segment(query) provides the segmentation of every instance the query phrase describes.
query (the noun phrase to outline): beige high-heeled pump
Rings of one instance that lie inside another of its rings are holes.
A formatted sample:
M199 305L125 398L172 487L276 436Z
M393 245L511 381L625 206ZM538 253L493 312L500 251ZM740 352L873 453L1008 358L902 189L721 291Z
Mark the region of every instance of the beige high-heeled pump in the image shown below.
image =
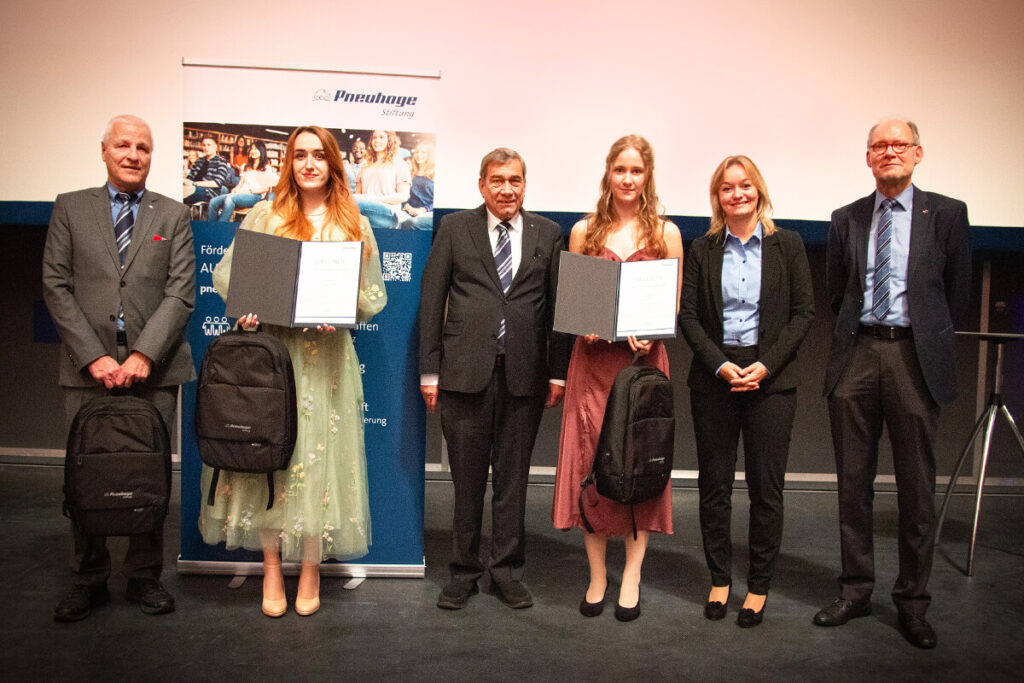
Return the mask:
M284 586L283 575L280 563L270 563L264 562L264 569L263 588L264 596L262 600L261 609L263 613L269 617L276 618L282 617L287 611L287 596L277 599L270 599L266 597L268 580L277 582L280 587L280 593L284 595Z
M319 564L303 563L299 583L299 588L300 594L297 594L295 601L295 612L301 616L309 616L318 611L320 607L319 590ZM304 581L303 577L307 576L307 572L313 572L315 576L315 584L314 595L311 597L303 597L301 593Z

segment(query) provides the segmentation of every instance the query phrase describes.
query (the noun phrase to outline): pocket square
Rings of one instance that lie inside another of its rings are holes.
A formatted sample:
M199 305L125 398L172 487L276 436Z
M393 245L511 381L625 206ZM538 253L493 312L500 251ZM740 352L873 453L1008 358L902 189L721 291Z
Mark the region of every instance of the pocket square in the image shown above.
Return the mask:
M153 237L153 241L164 241L166 238L162 236L158 235L154 235Z

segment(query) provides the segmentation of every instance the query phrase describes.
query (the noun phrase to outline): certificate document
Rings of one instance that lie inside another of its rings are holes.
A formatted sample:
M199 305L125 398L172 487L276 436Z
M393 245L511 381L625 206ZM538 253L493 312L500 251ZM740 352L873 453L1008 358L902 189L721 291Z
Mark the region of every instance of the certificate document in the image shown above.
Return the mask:
M293 320L294 324L329 324L337 326L355 326L357 312L362 250L362 242L302 242L296 284Z
M246 230L236 232L226 312L232 318L255 312L262 323L290 327L301 327L322 324L351 327L355 325L362 263L362 242L304 242Z
M629 336L645 339L674 337L676 333L679 258L673 258L648 261L620 262L569 252L561 252L554 326L555 331L579 335L592 334L609 341L623 341Z
M625 262L620 264L615 338L620 339L632 336L642 339L649 339L675 336L677 311L678 275L678 258Z

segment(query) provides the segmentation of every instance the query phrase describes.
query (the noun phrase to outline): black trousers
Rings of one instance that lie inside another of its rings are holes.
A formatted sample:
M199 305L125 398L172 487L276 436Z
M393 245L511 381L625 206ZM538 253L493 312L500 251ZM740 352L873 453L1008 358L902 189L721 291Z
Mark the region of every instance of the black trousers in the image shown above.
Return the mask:
M923 617L931 600L927 588L933 559L935 510L934 505L935 469L934 444L940 409L930 395L919 366L913 339L889 341L858 335L849 364L827 401L837 466L842 570L839 582L842 597L858 602L869 600L875 583L873 555L873 483L877 472L878 446L884 424L887 429L892 447L899 511L898 534L899 573L891 595L899 611Z
M106 544L106 537L82 534L72 523L73 543L70 560L74 584L94 586L106 583L111 573L111 560ZM150 578L159 579L163 563L163 528L153 532L129 536L129 547L123 563L123 574L129 579ZM144 383L131 387L129 393L152 402L160 413L170 433L176 409L178 387L147 387ZM67 433L80 407L93 398L109 393L102 385L87 388L63 387ZM127 356L127 348L118 347L118 361L123 362Z
M706 560L714 586L731 585L732 546L731 537L731 497L735 475L739 439L742 433L744 452L744 468L750 502L749 519L749 565L747 583L748 591L759 594L768 593L783 533L783 493L790 438L796 405L796 390L792 389L769 393L760 390L751 392L731 392L729 384L723 380L710 392L691 391L691 409L694 425L699 471L699 517ZM729 359L743 367L757 361L757 347L724 349Z
M441 390L439 395L442 430L446 440L454 488L453 551L450 572L453 578L474 581L482 576L485 566L494 581L522 580L525 561L525 501L531 455L544 406L545 396L514 397L508 393L503 366L496 366L486 390L473 394ZM486 563L479 557L483 508L489 467L492 469L492 539L490 557Z

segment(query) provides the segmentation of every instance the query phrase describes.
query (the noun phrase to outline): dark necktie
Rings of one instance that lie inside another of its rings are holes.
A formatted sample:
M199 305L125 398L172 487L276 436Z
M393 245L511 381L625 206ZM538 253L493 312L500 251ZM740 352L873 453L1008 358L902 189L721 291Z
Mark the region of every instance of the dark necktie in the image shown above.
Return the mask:
M120 264L123 267L125 263L126 254L131 241L131 234L134 223L134 217L131 209L134 196L128 193L120 192L116 195L117 200L122 202L115 224L114 229Z
M893 208L898 205L896 199L887 199L883 200L880 207L882 212L877 225L876 238L872 307L871 312L879 322L883 322L891 307L890 295L891 277L891 250L893 219Z
M511 243L509 233L510 225L504 221L498 224L498 238L494 253L496 265L503 291L506 295L512 282L512 260ZM503 317L498 332L498 353L503 354L505 350L505 321Z

